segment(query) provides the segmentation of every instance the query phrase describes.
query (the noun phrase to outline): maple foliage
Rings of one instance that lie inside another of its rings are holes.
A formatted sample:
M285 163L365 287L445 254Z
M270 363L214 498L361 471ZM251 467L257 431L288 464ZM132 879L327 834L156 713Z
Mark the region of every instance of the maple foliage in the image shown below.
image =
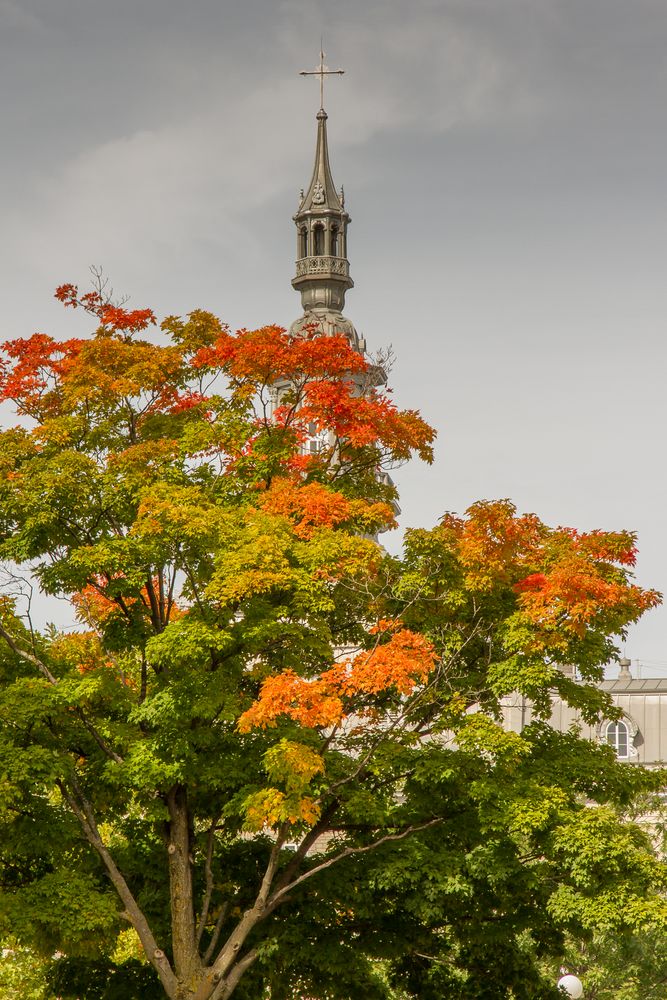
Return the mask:
M30 662L38 663L49 704L49 729L82 730L72 765L79 776L58 786L61 803L88 810L86 796L112 798L117 778L100 779L95 753L122 769L140 814L154 797L150 784L184 788L188 778L166 759L177 753L170 698L186 698L187 684L199 677L201 705L191 732L208 732L209 718L238 723L260 690L255 675L275 658L287 668L326 664L325 682L333 684L334 630L327 622L337 607L336 587L367 586L382 559L374 534L394 526L395 489L381 471L415 453L430 461L433 432L416 413L400 411L387 393L375 385L368 362L342 336L293 338L276 326L232 332L211 314L196 310L185 320L169 317L158 327L153 311L109 303L99 289L84 293L70 283L55 292L64 306L85 311L96 325L91 336L59 342L43 334L4 343L0 395L32 422L2 434L1 483L3 556L19 563L29 562L43 590L68 598L84 630L42 639ZM238 825L301 827L317 823L321 809L309 786L317 776L326 780L324 759L314 749L278 737L260 756L264 774L283 786L247 790L238 813ZM194 961L202 998L215 994L214 964L183 957L174 943L169 958L151 959L168 996ZM360 660L351 663L346 692L339 664L336 688L349 701L353 682L360 691L408 690L408 666L364 679ZM8 603L2 633L19 656L33 646ZM150 958L152 931L140 918L133 923ZM307 446L313 433L325 429L329 444L315 452ZM223 661L233 665L228 681L216 692L216 675ZM363 635L353 612L349 638ZM210 946L212 913L202 917ZM176 663L188 668L182 677L173 674ZM305 627L311 639L294 641Z
M73 666L79 673L83 674L102 669L103 670L115 669L114 662L105 652L95 631L88 632L74 632L59 636L52 646L52 652L62 665Z
M502 593L506 615L497 625L507 655L514 655L518 664L550 656L555 664L560 657L581 659L579 644L590 642L596 630L605 634L619 632L661 601L657 591L642 589L628 578L627 567L634 565L636 548L633 534L618 532L579 533L572 529L549 529L534 515L518 515L510 501L475 503L464 518L448 514L433 532L409 532L408 550L419 553L425 539L435 542L434 553L449 561L449 600L458 587L477 603L478 617L482 620L485 599L496 601ZM361 709L352 696L394 689L406 696L427 679L438 660L433 644L395 619L368 628L368 635L379 634L384 641L352 658L346 658L314 679L300 677L292 670L272 675L263 684L258 701L240 717L240 731L274 725L282 715L311 728L334 726ZM611 652L605 643L597 650L598 661L582 664L592 680ZM330 498L335 507L327 509L328 517L343 521L347 513L337 497ZM299 516L311 506L310 489L303 495ZM279 494L282 507L292 513L296 502ZM427 587L430 574L424 566L417 585ZM303 533L303 521L297 520L295 531Z
M284 516L293 522L295 535L304 539L311 538L319 528L330 528L345 525L370 532L395 526L394 510L389 504L381 502L370 504L363 500L346 497L341 493L316 482L300 485L288 480L276 480L261 500L261 507L268 512Z
M264 727L274 725L281 716L286 716L307 727L326 727L338 725L354 711L359 712L362 708L354 702L355 696L392 691L405 695L410 694L420 682L425 682L437 659L432 644L424 637L405 629L400 629L392 634L387 642L337 663L314 680L301 678L292 670L268 678L262 686L259 700L239 718L239 728L244 733L256 726Z
M538 963L525 949L557 955L563 926L558 893L570 900L569 931L593 927L600 902L588 870L578 882L575 862L555 845L587 834L587 799L618 810L659 779L617 766L606 749L547 727L554 697L565 699L586 721L610 717L614 707L596 684L628 626L660 599L634 582L635 539L630 533L555 529L501 501L474 504L462 517L448 513L434 529L408 530L402 556L389 556L376 537L395 526L396 489L385 471L415 455L431 461L434 432L417 413L397 407L371 363L340 336L292 337L277 326L235 332L203 309L158 323L150 309L128 309L68 283L55 293L63 305L92 317L91 336L61 341L39 334L2 345L0 400L12 402L23 421L0 434L0 553L12 566L24 568L43 591L71 602L72 629L36 631L12 595L0 602L0 750L11 766L0 782L0 934L10 913L12 934L49 956L108 963L129 924L154 979L170 1000L307 996L343 1000L352 995L389 998L388 974L401 979L408 996L504 996L522 968L542 990ZM532 701L535 722L521 734L504 732L499 720L504 698L516 691ZM647 883L636 892L616 869L608 882L640 908L662 906ZM638 838L627 868L658 874L648 846ZM602 847L627 829L619 819ZM496 932L503 945L495 954L486 946ZM576 663L580 682L560 670Z
M311 748L303 744L283 739L264 754L264 766L270 779L283 783L285 791L272 787L253 793L245 802L246 819L248 828L258 830L268 827L301 824L313 825L320 817L321 811L314 797L305 793L310 790L312 779L326 770L323 758Z
M465 585L472 590L487 592L503 584L510 584L518 597L514 623L529 628L529 648L542 652L566 652L573 638L581 638L598 620L613 631L628 622L636 621L644 612L659 603L660 595L655 591L642 589L629 579L626 569L635 565L636 539L631 532L581 532L568 528L549 529L534 515L517 516L514 505L507 501L476 503L470 508L466 520L448 514L443 518L439 532L456 554L462 568Z
M315 475L335 460L340 476L355 450L371 445L377 466L405 459L414 453L430 462L434 432L414 411L400 411L387 394L370 385L370 364L341 336L290 337L281 327L269 326L256 331L232 332L212 315L198 310L185 321L169 316L160 327L172 344L164 345L136 338L157 320L150 309L131 310L107 304L98 292L79 294L76 285L61 285L55 295L68 306L84 308L100 322L92 338L57 342L43 334L2 344L5 357L0 377L0 400L12 400L19 411L33 417L53 434L58 423L65 433L84 432L79 417L85 417L89 434L92 415L114 421L121 435L126 430L126 449L144 445L156 436L151 431L158 418L181 418L190 411L199 426L198 442L192 441L191 454L223 455L234 468L253 466L259 475ZM226 407L216 390L222 380L230 388L232 401L246 407L244 426L218 426ZM303 455L302 448L314 425L332 433L332 448L323 456ZM270 403L273 386L287 380L290 388L278 405ZM359 393L359 378L365 379L363 395ZM269 444L276 462L270 463ZM163 425L160 438L169 437Z
M137 333L156 323L155 315L151 309L128 310L109 302L100 289L95 289L80 295L77 286L69 282L58 287L55 292L55 297L66 306L73 308L81 307L99 319L101 326L113 331L126 331L130 333Z

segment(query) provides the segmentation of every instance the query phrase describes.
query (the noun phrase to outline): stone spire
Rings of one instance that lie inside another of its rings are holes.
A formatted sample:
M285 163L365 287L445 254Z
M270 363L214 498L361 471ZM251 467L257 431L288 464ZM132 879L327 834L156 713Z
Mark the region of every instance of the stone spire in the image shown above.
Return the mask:
M343 333L357 350L365 351L365 344L350 321L342 315L346 291L353 286L347 256L347 233L350 217L345 208L343 191L337 192L333 179L329 162L326 112L321 107L317 114L317 137L314 167L311 181L306 193L302 194L300 203L294 218L297 230L297 249L296 274L292 282L294 288L300 292L304 315L292 324L289 332L297 336L311 326L327 335Z
M299 207L298 216L307 211L323 212L324 211L336 213L338 217L343 213L343 202L335 187L329 162L327 128L326 123L328 119L327 113L321 108L316 117L318 124L315 160L313 174L309 188Z

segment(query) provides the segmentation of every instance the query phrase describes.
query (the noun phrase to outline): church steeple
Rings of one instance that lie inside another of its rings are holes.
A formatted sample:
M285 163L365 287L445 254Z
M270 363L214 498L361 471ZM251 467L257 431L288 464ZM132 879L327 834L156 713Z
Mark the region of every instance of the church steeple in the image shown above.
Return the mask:
M321 108L317 115L318 128L315 160L312 178L307 193L303 196L294 220L297 228L297 251L296 274L292 284L301 293L303 309L307 312L314 309L342 312L347 289L353 286L346 254L347 246L347 227L351 219L344 208L342 196L336 191L329 162L327 136L327 113Z
M333 180L329 161L328 148L327 128L326 124L328 117L324 109L320 109L316 117L318 125L315 161L312 179L308 190L299 207L298 214L311 210L321 211L325 209L339 214L343 212L343 200L336 190Z
M300 292L304 315L292 325L290 332L296 335L314 327L327 335L344 333L355 348L365 351L365 344L358 335L351 322L342 315L347 290L353 286L347 255L347 233L350 217L345 208L343 190L336 191L329 161L326 112L321 106L317 116L317 135L314 168L309 188L302 195L294 220L297 228L297 249L296 274L292 282L293 287ZM331 71L324 66L324 53L320 52L320 67L316 70L301 75L318 75L320 79L320 97L323 104L323 81L325 75L343 73L342 69Z

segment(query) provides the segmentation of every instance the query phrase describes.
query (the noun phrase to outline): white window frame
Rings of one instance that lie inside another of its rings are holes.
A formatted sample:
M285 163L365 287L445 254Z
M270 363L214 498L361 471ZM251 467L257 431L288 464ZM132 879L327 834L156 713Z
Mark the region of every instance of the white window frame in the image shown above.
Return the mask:
M619 760L628 760L632 755L632 743L634 735L630 726L625 719L619 719L607 723L604 732L604 740L608 745L612 746ZM622 734L621 727L625 734L624 739L620 738ZM620 749L623 743L625 752L622 753Z

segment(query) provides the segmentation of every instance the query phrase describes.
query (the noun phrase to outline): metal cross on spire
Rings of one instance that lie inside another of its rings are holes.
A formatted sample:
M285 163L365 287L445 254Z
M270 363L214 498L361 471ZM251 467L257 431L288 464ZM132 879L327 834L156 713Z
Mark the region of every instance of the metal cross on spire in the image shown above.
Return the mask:
M320 64L314 71L300 71L299 75L308 76L308 75L319 76L320 80L320 109L324 110L324 102L323 98L324 92L324 77L328 75L342 75L345 71L342 69L330 70L324 63L325 54L323 50L323 46L321 41L320 58Z

